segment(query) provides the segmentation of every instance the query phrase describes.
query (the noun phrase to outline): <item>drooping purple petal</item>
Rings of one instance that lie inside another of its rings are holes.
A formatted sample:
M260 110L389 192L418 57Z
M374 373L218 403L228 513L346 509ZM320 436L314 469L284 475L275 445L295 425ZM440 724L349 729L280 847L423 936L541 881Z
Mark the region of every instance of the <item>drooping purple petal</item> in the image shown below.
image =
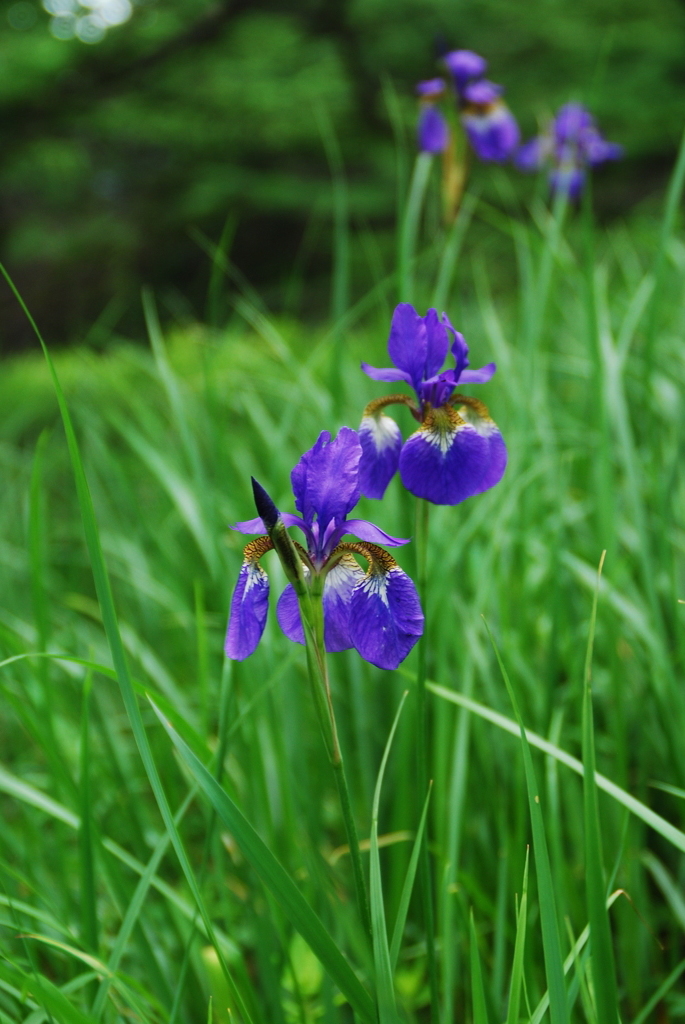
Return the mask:
M372 380L389 383L404 382L410 385L413 384L411 376L404 371L394 368L376 368L362 361L361 368Z
M506 448L499 431L482 404L472 400L479 412L469 407L460 408L457 415L454 410L445 408L428 417L420 429L409 438L402 449L399 468L404 486L412 493L435 504L454 505L493 486L500 480L506 465Z
M549 181L551 189L554 194L564 193L571 199L577 199L581 194L585 185L586 173L584 169L576 166L570 166L568 167L562 167L551 170L549 174Z
M292 585L288 584L279 598L276 610L278 623L286 637L296 643L304 645L305 641L304 631L301 620L297 596Z
M261 538L248 544L245 550L245 560L241 568L232 599L225 643L225 653L229 658L240 661L250 656L255 650L264 631L268 608L269 585L268 576L257 559L272 546L268 538Z
M444 152L449 142L449 128L443 113L435 106L431 104L421 107L417 127L417 144L420 151L435 154Z
M430 80L425 80L418 83L415 88L416 94L422 97L436 97L442 94L445 88L445 81L441 78L437 77Z
M350 603L350 637L354 646L362 658L382 669L393 670L405 659L423 632L424 618L416 589L412 581L387 554L383 560L374 558L367 571L352 592Z
M470 369L465 370L460 374L459 383L482 383L487 382L493 377L496 370L496 364L492 362L479 369L470 370Z
M321 433L315 445L303 455L291 473L291 479L296 505L307 524L311 524L315 514L322 532L333 519L342 519L357 504L360 494L358 471L362 451L357 432L347 427L342 427L335 439L331 441L329 432L325 431Z
M397 547L409 543L409 539L396 538L382 530L373 524L365 520L357 519L351 519L346 521L343 528L345 533L352 535L364 541L384 545L391 547Z
M267 532L266 527L262 519L258 517L254 519L235 523L229 528L243 534L263 534ZM306 533L306 525L301 517L288 513L282 513L281 517L286 527L297 526Z
M607 141L597 132L583 140L583 147L585 158L590 166L594 167L606 161L620 159L624 151L621 145Z
M389 354L395 366L406 373L417 390L423 378L423 373L426 360L426 324L410 303L400 303L395 309L392 319L388 345Z
M359 438L362 450L362 454L359 465L359 481L361 493L370 498L381 499L390 481L397 470L402 442L400 429L396 422L384 413L376 415L364 415L359 430Z
M324 584L323 597L325 647L328 652L336 652L350 649L353 645L350 636L349 624L350 620L350 605L352 594L356 585L364 576L364 571L351 554L345 554L334 568L329 571Z
M523 171L528 172L539 170L543 165L550 153L550 140L543 136L539 136L532 139L518 148L514 157L514 162L517 168Z
M520 135L518 125L513 115L503 102L497 102L482 111L477 108L469 108L462 115L462 121L471 144L480 159L484 161L502 162L508 159L518 146Z
M446 54L444 58L445 65L454 77L457 90L460 94L468 79L483 75L487 68L487 62L484 58L472 51L466 50L455 50Z

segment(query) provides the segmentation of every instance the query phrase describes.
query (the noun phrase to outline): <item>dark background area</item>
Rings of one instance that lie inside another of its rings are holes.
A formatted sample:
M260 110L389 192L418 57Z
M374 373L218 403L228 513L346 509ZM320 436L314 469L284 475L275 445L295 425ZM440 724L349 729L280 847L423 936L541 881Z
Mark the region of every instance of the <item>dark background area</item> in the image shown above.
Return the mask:
M245 0L144 0L125 24L111 28L97 44L54 37L55 20L33 0L19 0L0 9L0 107L3 128L0 152L0 254L52 343L103 343L115 332L141 337L140 285L153 286L166 317L211 319L211 248L223 237L232 261L274 309L312 318L328 313L333 221L331 162L341 155L351 236L351 296L368 289L369 263L390 269L397 202L398 157L413 158L414 82L440 72L436 55L448 48L472 48L489 58L489 77L500 83L526 137L563 102L576 98L590 105L606 137L625 146L625 159L598 174L594 198L600 218L625 217L663 191L685 121L685 7L679 0L580 0L572 5L558 0L514 4L509 0ZM526 202L536 185L516 171L474 167L473 177L494 203ZM33 344L21 312L5 293L0 300L0 342L5 353Z

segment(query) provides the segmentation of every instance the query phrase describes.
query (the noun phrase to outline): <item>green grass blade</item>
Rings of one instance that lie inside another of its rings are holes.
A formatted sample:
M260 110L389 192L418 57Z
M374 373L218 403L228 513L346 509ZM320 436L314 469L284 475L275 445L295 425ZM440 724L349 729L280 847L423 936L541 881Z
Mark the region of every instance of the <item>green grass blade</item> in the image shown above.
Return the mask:
M413 302L413 266L415 259L423 204L432 164L432 153L417 153L406 205L401 224L400 247L398 265L399 302Z
M152 754L135 693L119 629L109 577L103 556L94 508L69 410L47 346L37 326L4 266L0 263L0 270L28 319L44 352L60 410L76 485L77 495L93 577L102 615L102 619L123 701L129 718L136 743L150 783L185 876L221 963L237 1009L246 1024L251 1024L251 1018L227 968L223 954L214 937L214 929L171 812Z
M670 990L685 970L685 958L676 966L659 987L643 1008L632 1021L632 1024L644 1024L649 1018L654 1009Z
M531 821L538 888L545 966L550 997L550 1012L551 1024L568 1024L567 1002L557 918L556 902L538 787L529 744L514 689L491 633L486 622L486 628L490 637L505 684L513 707L520 731Z
M582 723L584 776L584 802L586 893L592 950L591 964L594 992L598 1017L602 1024L617 1024L619 1017L618 998L612 940L606 904L599 815L595 777L595 756L592 702L590 686L592 659L595 632L600 579L605 552L600 561L597 578L598 584L594 595L586 655L584 675Z
M416 875L425 827L432 788L432 780L424 803L418 830L414 842L409 864L402 889L390 947L390 960L393 972L396 968L410 902Z
M597 787L610 796L679 850L685 853L685 833L600 773L596 772L595 779ZM520 735L519 725L514 721L488 707L461 694L433 682L427 682L427 689L440 698L465 708L504 731L516 736ZM524 733L529 744L557 760L582 777L585 771L582 762L557 746L527 728Z
M489 1024L482 974L476 929L472 909L470 915L470 948L471 970L473 1024Z
M369 1024L375 1024L376 1012L372 999L359 981L350 965L316 914L308 904L292 880L236 805L185 743L157 708L152 704L162 724L198 786L236 840L246 858L275 897L290 921L308 944L360 1017Z
M389 734L379 770L373 798L370 843L370 904L376 988L379 1020L380 1024L394 1024L398 1020L395 999L393 979L393 965L389 950L383 897L378 840L378 819L381 790L390 751L400 717L408 691L404 691Z
M92 685L92 675L89 671L84 681L82 708L80 762L80 820L79 837L81 868L81 918L82 940L86 948L95 953L98 947L98 931L97 900L95 882L94 841L93 837L90 774L91 753L90 748L90 697Z
M517 924L508 1007L507 1013L506 1024L518 1024L523 980L523 973L527 920L527 902L529 855L529 849L527 849L524 871L522 891L517 918Z

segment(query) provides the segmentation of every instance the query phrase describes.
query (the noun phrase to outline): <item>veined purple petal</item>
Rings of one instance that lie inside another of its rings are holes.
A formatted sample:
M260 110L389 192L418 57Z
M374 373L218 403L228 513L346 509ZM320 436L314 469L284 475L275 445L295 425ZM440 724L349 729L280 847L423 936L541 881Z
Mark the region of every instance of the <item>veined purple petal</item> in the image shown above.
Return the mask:
M520 135L517 123L513 115L503 103L497 102L489 110L482 112L467 110L462 115L462 121L472 146L479 158L485 161L500 162L507 160L518 146Z
M364 577L364 572L352 554L344 554L337 565L327 573L323 591L324 635L325 648L329 652L337 652L349 649L353 646L349 634L350 599L356 583ZM280 626L287 638L296 643L305 644L305 637L297 597L293 587L289 584L282 593L277 604L277 618Z
M323 598L324 620L324 634L326 650L332 652L347 650L353 646L349 631L351 597L355 587L364 576L364 571L351 554L344 554L337 565L329 571L324 584Z
M357 504L360 495L359 480L359 463L362 451L357 432L347 427L342 427L335 439L331 441L329 432L325 431L321 433L315 445L303 455L291 473L291 480L297 507L307 524L311 524L315 515L320 527L323 531L333 519L343 518Z
M459 379L459 383L482 383L487 382L493 377L496 370L496 364L492 362L479 369L471 370L467 369L462 372Z
M416 390L423 379L427 345L425 321L409 303L400 303L394 310L388 344L389 354L395 366L406 373Z
M416 589L412 581L388 554L377 548L380 556L372 561L363 577L356 585L352 593L350 603L350 638L361 657L382 669L391 670L396 668L407 656L423 632L424 618Z
M411 386L413 382L410 374L395 368L376 368L362 361L361 366L362 370L373 380L390 383L401 382L405 382Z
M449 142L449 127L443 114L435 105L423 105L419 113L417 128L417 144L420 151L435 154L444 152Z
M263 537L248 544L245 550L245 557L232 598L225 644L225 654L233 660L244 660L254 652L264 631L268 608L269 584L267 574L258 561L262 554L272 546L268 537Z
M351 519L346 521L342 529L347 533L365 541L377 544L382 544L391 547L396 547L409 543L409 539L396 538L388 534L373 524L367 521L359 519Z
M454 505L493 486L500 480L506 466L506 447L499 431L482 403L470 400L474 404L459 408L458 413L448 408L437 410L427 419L420 429L409 438L402 449L399 468L404 486L412 493L436 504Z
M359 429L359 439L362 450L362 454L359 465L359 481L361 493L370 498L381 499L390 481L397 470L402 441L400 429L396 422L390 417L382 413L364 416Z
M451 352L455 359L456 365L455 382L460 379L465 369L469 364L468 354L469 347L462 333L457 331L450 324L450 328L453 334L454 339L451 346Z
M301 620L297 596L292 585L288 584L279 598L276 611L278 623L286 637L292 641L304 645L305 641L304 631Z

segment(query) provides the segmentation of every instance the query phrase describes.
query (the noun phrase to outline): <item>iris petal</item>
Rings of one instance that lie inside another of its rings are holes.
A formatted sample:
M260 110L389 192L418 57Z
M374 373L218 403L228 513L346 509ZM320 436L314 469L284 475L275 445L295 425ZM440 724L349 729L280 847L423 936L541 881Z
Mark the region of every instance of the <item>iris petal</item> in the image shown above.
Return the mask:
M409 375L413 386L417 389L423 379L427 348L426 327L424 320L409 303L400 303L395 309L392 319L388 347L389 354L395 366Z
M256 648L264 631L268 608L269 584L267 574L258 561L262 554L272 547L270 538L264 537L249 543L245 550L245 557L232 598L225 644L225 653L229 658L240 661L250 656Z
M315 515L321 529L325 529L333 519L342 519L357 503L360 496L358 469L362 451L356 431L343 426L335 439L331 441L329 432L323 430L314 446L303 455L291 473L291 480L297 507L307 524L311 524Z
M462 121L472 146L480 159L484 161L503 162L511 156L519 144L520 134L516 119L503 102L499 101L493 104L491 108L481 111L470 109L462 115Z
M383 549L374 549L377 554L372 560L367 571L352 592L350 606L350 638L361 657L382 669L391 670L396 668L407 656L423 632L424 618L416 589L412 581Z
M433 411L426 419L422 427L409 438L402 449L399 468L404 486L412 493L436 504L455 505L494 486L501 478L505 470L507 455L505 445L498 428L490 418L485 405L470 398L469 404L461 407L457 413L451 407Z
M443 365L449 349L449 338L445 314L441 320L434 308L429 308L424 318L426 334L426 354L422 377L425 381L439 373Z
M381 499L390 481L397 470L402 442L400 429L396 422L384 413L374 415L364 415L359 430L359 439L362 450L362 454L359 465L359 480L361 493L370 498Z
M286 637L295 643L304 644L305 638L296 594L292 585L288 584L277 602L277 620Z
M364 572L351 554L344 554L337 565L328 573L324 585L323 595L324 633L325 647L328 652L337 652L350 649L353 645L349 633L350 599L355 586L364 576ZM277 604L277 616L279 624L287 638L296 643L305 644L305 637L297 597L292 585L288 585L281 595Z
M404 382L410 385L413 383L410 375L402 370L394 368L376 368L362 361L361 368L371 379L382 382Z

